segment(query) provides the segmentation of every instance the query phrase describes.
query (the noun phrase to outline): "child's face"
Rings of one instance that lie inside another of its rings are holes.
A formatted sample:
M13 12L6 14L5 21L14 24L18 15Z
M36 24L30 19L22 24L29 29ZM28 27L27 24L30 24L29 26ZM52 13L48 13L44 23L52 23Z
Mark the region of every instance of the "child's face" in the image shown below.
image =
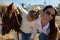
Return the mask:
M29 14L27 16L27 20L30 21L34 21L36 19L33 19Z

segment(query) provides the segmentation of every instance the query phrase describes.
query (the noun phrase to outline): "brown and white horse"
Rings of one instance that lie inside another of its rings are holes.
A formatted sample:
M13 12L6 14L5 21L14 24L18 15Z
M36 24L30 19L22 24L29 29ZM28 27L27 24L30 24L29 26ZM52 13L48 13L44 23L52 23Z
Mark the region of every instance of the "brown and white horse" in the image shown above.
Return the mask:
M1 20L0 21L3 23L0 23L0 24L2 27L2 34L4 35L9 33L12 28L16 33L17 31L17 35L20 31L20 28L22 20L21 13L18 7L15 7L13 3L10 3L12 4L5 6L7 5L3 6L0 6L0 14ZM19 40L19 38L17 39Z

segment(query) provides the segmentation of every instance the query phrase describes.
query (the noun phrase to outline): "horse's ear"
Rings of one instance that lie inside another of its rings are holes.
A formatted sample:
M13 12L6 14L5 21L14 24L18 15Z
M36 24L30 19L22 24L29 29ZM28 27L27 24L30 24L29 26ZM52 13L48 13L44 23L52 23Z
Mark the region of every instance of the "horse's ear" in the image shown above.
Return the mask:
M14 5L14 3L12 3L8 6L10 6Z
M15 3L11 3L7 8L8 10L12 10L12 8L14 4Z

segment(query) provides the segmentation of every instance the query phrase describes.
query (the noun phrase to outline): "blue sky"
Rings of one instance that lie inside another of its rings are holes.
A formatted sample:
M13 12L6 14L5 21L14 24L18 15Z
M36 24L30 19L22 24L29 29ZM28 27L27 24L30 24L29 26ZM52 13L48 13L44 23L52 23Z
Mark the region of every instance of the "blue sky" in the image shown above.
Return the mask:
M13 2L14 2L15 5L20 6L21 3L23 3L27 5L30 4L35 5L36 3L36 5L40 4L44 5L44 1L46 1L46 5L49 5L58 6L58 5L60 2L60 0L0 0L0 4L5 3L9 3L9 4Z

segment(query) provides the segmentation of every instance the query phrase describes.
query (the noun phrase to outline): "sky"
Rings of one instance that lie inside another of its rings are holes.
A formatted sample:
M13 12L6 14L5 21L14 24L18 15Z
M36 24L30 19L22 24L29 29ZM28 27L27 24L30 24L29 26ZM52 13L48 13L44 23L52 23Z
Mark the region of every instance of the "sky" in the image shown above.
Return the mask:
M60 2L60 0L0 0L0 4L5 3L3 4L8 3L9 4L13 2L15 2L13 3L17 6L20 6L22 2L23 3L27 5L29 4L34 5L52 5L57 7ZM43 3L46 1L46 4Z

